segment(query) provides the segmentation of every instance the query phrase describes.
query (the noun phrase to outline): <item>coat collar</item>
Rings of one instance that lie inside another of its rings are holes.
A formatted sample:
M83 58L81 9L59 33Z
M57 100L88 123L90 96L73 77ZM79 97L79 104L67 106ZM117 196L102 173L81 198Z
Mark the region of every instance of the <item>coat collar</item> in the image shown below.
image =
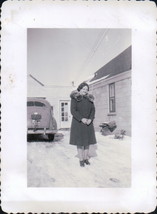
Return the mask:
M80 91L75 90L71 92L70 97L78 101L80 101L84 98L83 97L87 98L90 102L93 102L94 100L94 96L93 95L88 93L88 94L83 96L78 92Z

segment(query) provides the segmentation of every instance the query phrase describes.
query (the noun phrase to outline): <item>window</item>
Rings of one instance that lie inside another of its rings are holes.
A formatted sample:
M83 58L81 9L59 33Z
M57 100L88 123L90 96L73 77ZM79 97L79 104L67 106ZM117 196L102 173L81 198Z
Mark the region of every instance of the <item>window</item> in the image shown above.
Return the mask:
M35 101L28 101L27 104L27 106L34 106L41 107L45 107L45 104L37 101L33 102Z
M46 104L36 101L35 104L35 106L42 107L46 106L44 105Z
M68 103L66 102L62 102L61 105L61 117L62 119L60 120L64 121L68 121Z
M115 83L111 83L110 85L109 83L109 112L111 113L115 113L116 109L115 102Z
M28 101L27 104L27 106L34 106L34 102L30 101Z

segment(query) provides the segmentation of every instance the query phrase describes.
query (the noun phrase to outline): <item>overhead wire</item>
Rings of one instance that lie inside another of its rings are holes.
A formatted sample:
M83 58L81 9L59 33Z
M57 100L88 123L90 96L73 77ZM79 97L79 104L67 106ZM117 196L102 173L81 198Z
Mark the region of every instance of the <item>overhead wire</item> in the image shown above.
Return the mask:
M78 80L78 75L80 75L80 74L79 70L80 71L82 72L89 64L94 55L102 42L107 34L109 29L108 29L101 31L98 36L94 44L89 53L89 54L83 63L83 64L80 69L79 68L78 74L76 79Z
M81 69L84 69L84 66L85 68L92 55L95 49L95 48L98 44L100 40L104 33L104 29L103 32L101 31L98 36L94 44L89 53L82 66Z
M95 47L96 45L97 47L97 44L102 36L104 32L104 29L103 32L101 31L96 39L95 43L94 44L90 50L88 55L86 59L84 61L81 67L79 68L77 77L75 78L78 79L79 74L80 76L80 70L81 72L84 68L85 66L86 68L86 65L89 60L91 53L91 51L92 53Z
M98 44L101 38L104 33L104 30L100 32L93 46L89 52L89 53L87 57L83 63L80 69L78 69L82 71L86 66L88 64L91 57L93 53L95 48Z

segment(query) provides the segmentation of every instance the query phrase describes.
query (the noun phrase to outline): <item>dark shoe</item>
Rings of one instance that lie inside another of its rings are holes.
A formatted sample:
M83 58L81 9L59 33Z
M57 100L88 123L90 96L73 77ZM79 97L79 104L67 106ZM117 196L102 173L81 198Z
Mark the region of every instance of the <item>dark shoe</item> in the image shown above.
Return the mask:
M84 161L80 161L80 166L82 167L86 166L84 164Z
M84 159L84 162L86 165L90 165L90 163L87 158L85 161Z

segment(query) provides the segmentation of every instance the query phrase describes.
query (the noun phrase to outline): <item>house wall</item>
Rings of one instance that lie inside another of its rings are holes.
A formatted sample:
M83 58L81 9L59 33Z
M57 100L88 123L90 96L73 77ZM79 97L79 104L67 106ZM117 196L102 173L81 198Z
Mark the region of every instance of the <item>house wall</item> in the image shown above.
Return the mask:
M100 131L101 128L98 126L103 122L107 122L115 120L117 125L116 129L113 133L117 131L118 130L122 129L126 130L126 135L131 135L131 71L127 71L115 76L114 77L98 81L92 84L90 84L90 92L94 95L95 99L95 105L96 111L94 123L95 129L96 131ZM115 81L115 86L116 106L116 113L109 113L109 90L108 86L110 83L114 83Z

